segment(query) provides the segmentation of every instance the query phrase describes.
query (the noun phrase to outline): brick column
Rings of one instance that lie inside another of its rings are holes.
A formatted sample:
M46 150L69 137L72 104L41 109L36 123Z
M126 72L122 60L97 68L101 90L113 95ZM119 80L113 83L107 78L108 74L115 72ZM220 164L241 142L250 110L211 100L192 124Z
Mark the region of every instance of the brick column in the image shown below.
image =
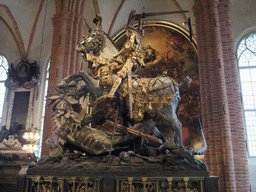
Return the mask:
M238 82L233 44L233 40L230 19L230 0L195 0L194 11L196 22L196 30L199 55L199 69L201 96L201 102L203 126L208 144L208 151L206 155L206 162L209 167L210 174L219 176L220 191L249 191L249 181L246 154L242 113Z
M80 54L76 53L75 48L79 40L81 40L84 33L84 31L77 31L80 30L85 29L85 20L81 14L84 9L85 4L85 0L74 0L71 5L68 0L64 0L61 2L55 0L57 13L53 16L53 22L54 30L52 46L51 61L49 74L49 78L48 95L52 95L56 94L55 87L60 83L63 78L81 69L82 58ZM51 107L53 106L47 106L45 112L44 131L42 145L42 155L45 155L49 153L49 150L45 143L46 140L51 137L54 137L53 130L54 125L52 120Z
M225 71L227 91L230 117L231 132L232 136L233 150L234 162L235 166L236 182L237 191L250 191L249 173L248 168L247 153L245 136L245 132L243 122L243 116L241 99L239 87L239 81L237 67L234 45L233 34L232 30L230 13L232 5L230 1L226 0L219 0L218 8L219 12L220 22L220 30L222 39L222 43L223 57L225 65Z
M211 85L209 79L209 68L208 63L207 48L205 43L206 39L206 32L204 29L204 23L203 8L201 4L197 2L195 2L195 6L193 7L196 20L196 33L199 38L200 36L200 40L197 40L198 46L199 68L198 66L200 78L200 86L201 108L201 112L202 118L205 137L206 138L208 147L207 152L205 155L205 160L212 175L216 175L218 173L211 167L214 167L215 160L210 158L210 156L214 156L215 152L214 137L214 130L212 127L212 119L210 113L211 115L210 94L210 87Z

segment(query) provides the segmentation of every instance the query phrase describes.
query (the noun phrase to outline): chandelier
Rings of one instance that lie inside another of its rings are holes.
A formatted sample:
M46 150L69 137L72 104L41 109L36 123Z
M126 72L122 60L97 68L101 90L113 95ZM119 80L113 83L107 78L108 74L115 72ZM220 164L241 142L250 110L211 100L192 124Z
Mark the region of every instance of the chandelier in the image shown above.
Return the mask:
M40 137L39 133L36 132L36 128L32 127L34 126L32 124L31 128L30 128L24 133L23 137L27 142L27 144L24 144L22 148L22 149L32 153L38 149L38 145L37 147L36 143L40 138Z

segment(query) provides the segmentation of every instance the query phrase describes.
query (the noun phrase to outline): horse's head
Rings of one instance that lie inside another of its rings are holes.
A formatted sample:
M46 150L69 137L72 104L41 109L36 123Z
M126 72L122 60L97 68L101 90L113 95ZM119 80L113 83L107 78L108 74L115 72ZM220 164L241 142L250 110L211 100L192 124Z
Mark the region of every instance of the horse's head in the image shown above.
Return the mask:
M91 32L86 36L85 36L83 40L79 42L79 44L77 46L76 51L83 53L83 54L88 53L91 51L93 51L95 53L99 51L102 46L103 42L104 34L104 32L100 30L95 30Z

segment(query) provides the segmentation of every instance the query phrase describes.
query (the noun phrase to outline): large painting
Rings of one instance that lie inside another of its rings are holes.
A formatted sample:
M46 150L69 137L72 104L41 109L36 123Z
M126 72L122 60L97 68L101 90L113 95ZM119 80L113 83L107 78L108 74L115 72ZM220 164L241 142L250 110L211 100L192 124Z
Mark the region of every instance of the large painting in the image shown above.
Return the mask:
M199 81L198 74L198 65L196 44L194 38L189 38L189 32L175 24L163 21L153 21L146 21L143 26L144 33L142 47L143 47L144 61L146 65L145 69L141 69L136 73L143 77L155 77L163 73L167 74L178 82L182 81L185 76L189 76L192 80L191 86L189 88L180 91L181 95L181 100L177 112L178 117L182 123L183 127L183 142L187 136L196 133L198 129L198 118L201 112L200 107ZM113 39L119 49L121 48L126 39L125 31L122 31Z

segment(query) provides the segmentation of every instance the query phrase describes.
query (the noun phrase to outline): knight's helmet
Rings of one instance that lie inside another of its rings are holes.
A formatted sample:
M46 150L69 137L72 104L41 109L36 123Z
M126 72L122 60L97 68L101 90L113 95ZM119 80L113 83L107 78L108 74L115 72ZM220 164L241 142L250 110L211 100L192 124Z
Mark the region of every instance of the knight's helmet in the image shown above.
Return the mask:
M143 20L144 19L143 14L138 14L134 15L135 11L134 9L129 15L128 20L126 27L126 34L129 39L131 35L133 35L135 36L134 40L134 44L136 44L138 50L141 50L142 42L142 37L144 34L144 32L142 28ZM131 24L133 20L138 20L138 26L137 28L135 27Z

